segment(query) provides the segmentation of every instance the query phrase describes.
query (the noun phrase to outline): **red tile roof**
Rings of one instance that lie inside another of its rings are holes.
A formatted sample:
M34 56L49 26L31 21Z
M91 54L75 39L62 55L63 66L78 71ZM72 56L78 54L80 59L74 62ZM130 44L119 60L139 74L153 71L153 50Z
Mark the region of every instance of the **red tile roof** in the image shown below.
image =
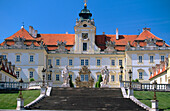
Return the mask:
M149 31L148 30L144 30L135 40L144 40L150 38L154 38L158 40L163 40L157 37Z
M74 46L75 42L75 34L38 34L38 37L36 39L31 36L31 35L23 28L11 36L5 39L6 40L8 45L14 45L14 42L12 41L14 37L23 37L27 40L24 43L29 46L32 42L30 41L35 40L34 44L35 46L39 46L41 40L43 40L44 44L47 45L49 50L56 50L57 48L57 41L62 41L62 42L66 41L66 49L70 50L70 48ZM95 42L98 47L102 50L106 49L106 41L114 41L116 46L115 45L115 49L119 50L120 51L124 51L125 49L125 47L129 41L131 41L130 42L132 46L136 46L137 44L138 39L139 41L139 45L143 47L144 46L146 46L146 42L142 42L146 39L150 38L154 38L158 40L162 40L154 35L149 31L148 30L144 30L139 36L137 35L119 35L119 39L117 41L116 39L116 35L96 35L95 38ZM156 45L161 46L163 45L163 41L158 41L157 40ZM3 46L4 44L4 42L0 44ZM168 46L167 43L166 46ZM143 41L140 41L141 40Z
M13 40L14 37L20 37L18 36L23 37L27 40L35 40L29 33L28 31L23 28L21 29L17 32L11 36L5 39L6 40Z
M62 41L62 42L66 41L67 42L66 45L74 45L75 41L75 34L40 34L40 38L39 36L36 40L39 41L44 40L42 41L46 44L44 45L57 45L57 41Z

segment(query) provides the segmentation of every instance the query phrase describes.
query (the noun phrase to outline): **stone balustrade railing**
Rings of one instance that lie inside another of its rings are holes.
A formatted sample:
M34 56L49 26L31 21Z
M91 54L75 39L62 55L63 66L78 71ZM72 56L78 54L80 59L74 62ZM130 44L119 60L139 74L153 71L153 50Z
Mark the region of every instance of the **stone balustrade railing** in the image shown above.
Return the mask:
M135 90L154 90L154 85L149 83L142 83L136 82L132 82L132 88ZM157 84L156 88L157 88L158 91L170 91L170 84ZM122 81L120 84L121 88L122 87L128 88L130 86L130 82L128 81Z

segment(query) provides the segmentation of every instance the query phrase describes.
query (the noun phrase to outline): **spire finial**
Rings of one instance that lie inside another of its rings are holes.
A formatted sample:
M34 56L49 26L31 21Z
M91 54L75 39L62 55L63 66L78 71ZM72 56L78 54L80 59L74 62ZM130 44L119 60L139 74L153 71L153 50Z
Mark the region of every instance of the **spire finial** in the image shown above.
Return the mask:
M84 4L85 2L84 6L87 7L87 2L89 1L85 0L84 0Z
M23 27L24 29L24 22L22 22L21 30Z

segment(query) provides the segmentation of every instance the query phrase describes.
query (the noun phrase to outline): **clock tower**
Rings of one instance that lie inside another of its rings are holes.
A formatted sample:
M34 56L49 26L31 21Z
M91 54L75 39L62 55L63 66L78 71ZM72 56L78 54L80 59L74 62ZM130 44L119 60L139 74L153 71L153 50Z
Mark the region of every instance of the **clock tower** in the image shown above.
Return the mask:
M80 16L79 21L77 18L76 22L76 26L74 27L75 33L75 44L73 48L72 47L71 52L80 54L84 53L82 54L89 54L100 53L100 48L97 47L95 43L96 28L95 26L94 19L91 19L92 13L89 13L91 12L87 9L87 5L85 2L84 6L84 10L83 8L79 14L79 18Z

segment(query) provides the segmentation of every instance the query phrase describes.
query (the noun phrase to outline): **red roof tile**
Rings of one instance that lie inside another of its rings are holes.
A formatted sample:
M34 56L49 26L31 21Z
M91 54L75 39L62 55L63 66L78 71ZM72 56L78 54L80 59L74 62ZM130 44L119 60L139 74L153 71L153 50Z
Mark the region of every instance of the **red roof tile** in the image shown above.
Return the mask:
M75 34L40 34L40 38L39 36L36 40L39 41L44 40L42 41L46 44L44 45L57 45L57 41L64 41L62 42L66 41L67 42L66 45L74 45L75 41Z
M36 40L27 32L29 31L27 31L23 28L21 29L17 32L11 36L5 39L6 40L13 40L14 37L20 37L18 36L23 37L27 40Z
M136 39L137 40L144 40L150 38L154 38L158 40L163 40L157 37L149 31L148 30L144 30Z

